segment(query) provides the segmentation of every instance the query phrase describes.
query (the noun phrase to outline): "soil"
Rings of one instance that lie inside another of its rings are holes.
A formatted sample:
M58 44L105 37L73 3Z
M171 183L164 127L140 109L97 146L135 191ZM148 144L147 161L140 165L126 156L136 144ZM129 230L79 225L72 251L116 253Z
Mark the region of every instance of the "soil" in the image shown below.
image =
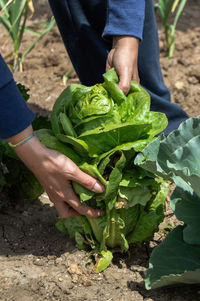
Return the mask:
M164 288L148 291L144 289L143 273L148 265L149 255L154 247L166 236L163 230L166 226L169 220L173 226L178 222L168 207L166 214L166 220L161 226L159 231L154 237L149 246L145 245L141 248L131 248L130 253L125 255L116 254L112 264L103 272L99 274L93 274L94 263L89 261L87 252L78 250L73 240L69 238L67 234L60 233L55 226L57 219L56 211L44 193L39 199L29 204L21 204L19 200L13 199L12 205L0 210L0 301L41 301L45 300L76 301L90 300L107 301L115 300L120 301L170 301L196 301L200 300L200 285L188 285ZM176 47L173 59L168 59L164 39L164 35L160 20L158 20L161 56L161 63L164 79L171 92L172 100L183 107L190 116L196 116L200 114L199 100L200 96L200 27L199 4L197 0L190 0L187 5L179 21L176 33ZM45 115L49 115L55 100L64 88L63 77L72 67L56 26L49 33L40 40L26 58L23 72L14 72L15 79L28 87L30 95L29 105L34 111ZM40 28L51 18L51 12L46 0L35 1L35 13L28 24L34 28ZM12 50L12 44L4 28L0 24L0 36L1 42L0 51L4 57ZM26 33L23 40L22 51L35 39L30 34ZM74 71L72 72L66 85L79 81ZM0 199L1 203L6 199L6 195L1 195Z

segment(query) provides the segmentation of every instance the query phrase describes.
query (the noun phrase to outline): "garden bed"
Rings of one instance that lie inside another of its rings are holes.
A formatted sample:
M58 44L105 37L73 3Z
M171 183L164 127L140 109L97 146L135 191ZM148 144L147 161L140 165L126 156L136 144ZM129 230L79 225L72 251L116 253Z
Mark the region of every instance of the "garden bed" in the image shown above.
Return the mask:
M166 214L166 221L161 225L160 230L154 237L149 246L144 246L140 248L131 248L129 254L124 255L116 254L111 266L101 274L93 274L94 262L89 262L87 253L77 250L74 242L65 234L60 233L55 227L57 219L56 212L44 193L39 199L30 204L21 204L18 199L12 199L10 204L0 211L0 301L30 301L51 300L76 301L89 300L110 301L114 300L121 301L152 301L169 301L200 300L200 285L164 288L150 291L144 290L143 273L147 267L149 256L152 250L165 236L164 228L168 227L167 220L174 226L178 222L168 207ZM159 30L161 53L161 64L165 81L172 94L172 100L183 107L190 116L198 116L200 112L200 50L199 46L200 42L199 4L195 0L191 0L186 7L180 19L176 35L176 49L173 58L169 60L165 58L166 54L163 31L161 25ZM26 59L23 73L15 72L15 79L28 87L30 95L29 105L34 111L45 115L49 115L56 98L65 87L62 81L62 76L72 67L57 29L54 27L36 46ZM51 14L46 1L40 1L41 4L36 4L36 12L33 19L29 21L32 26L40 25L50 18ZM1 25L0 36L1 41L0 52L4 55L12 49L12 45ZM26 33L23 44L25 49L33 38ZM66 84L79 82L74 71ZM7 195L1 195L0 202L7 203Z

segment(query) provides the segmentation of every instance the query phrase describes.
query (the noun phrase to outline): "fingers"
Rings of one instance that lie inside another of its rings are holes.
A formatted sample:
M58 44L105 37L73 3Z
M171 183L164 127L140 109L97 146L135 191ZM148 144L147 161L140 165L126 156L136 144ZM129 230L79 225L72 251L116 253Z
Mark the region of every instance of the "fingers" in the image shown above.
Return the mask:
M124 92L125 95L127 95L130 89L131 84L131 80L132 80L140 84L140 79L138 73L134 73L133 75L127 74L124 75L120 77L120 81L118 85L120 89Z
M74 198L74 196L64 201L60 201L54 202L54 204L58 213L58 215L62 218L68 218L83 215L90 217L96 218L104 215L105 213L102 211L98 209L94 209L88 206L83 205L76 196Z
M114 52L114 48L113 50L112 48L108 55L106 62L106 72L112 68L113 66L112 65L112 61Z
M62 202L63 201L59 201L53 204L55 205L55 206L59 216L62 218L68 218L73 217L81 215L80 214L72 208L69 207L64 201Z
M113 36L113 49L109 52L107 60L107 69L110 66L114 67L119 77L119 85L118 83L119 88L123 91L125 95L129 92L131 84L131 80L133 79L139 82L138 69L137 63L138 59L138 57L139 39L134 37L128 36Z
M60 217L62 218L66 218L75 216L84 215L95 218L102 216L106 213L98 209L94 209L81 203L81 202L78 196L77 196L72 188L71 183L68 181L64 183L65 189L62 189L56 192L57 191L48 191L47 193L49 197L49 198L54 204Z
M95 178L87 174L82 171L75 165L72 172L69 174L68 178L71 180L73 180L79 183L89 190L90 190L97 193L101 193L105 191L105 188L103 184ZM71 164L75 164L72 162L71 160Z
M104 212L98 209L94 209L81 203L78 197L74 192L72 188L70 188L69 190L68 188L68 193L65 199L65 203L66 202L76 211L80 214L82 215L86 215L87 216L96 218L104 215Z
M110 66L108 59L106 62L106 72L111 69L111 64Z
M132 80L138 83L139 84L140 84L140 80L138 72L138 69L136 69L132 76Z
M132 70L127 69L129 68L124 68L122 72L119 75L120 80L118 85L120 89L124 92L125 95L128 94L128 93L130 89L132 77Z
M48 149L44 149L48 156L45 153L45 163L42 164L43 168L36 170L35 174L40 182L44 188L50 200L54 203L60 217L65 218L80 215L86 215L92 217L98 217L104 214L103 212L98 209L93 209L88 206L84 206L80 201L78 197L74 192L71 185L70 180L78 182L82 185L91 190L95 192L100 193L105 190L104 186L96 179L92 177L81 171L78 167L72 160L60 153L54 150Z

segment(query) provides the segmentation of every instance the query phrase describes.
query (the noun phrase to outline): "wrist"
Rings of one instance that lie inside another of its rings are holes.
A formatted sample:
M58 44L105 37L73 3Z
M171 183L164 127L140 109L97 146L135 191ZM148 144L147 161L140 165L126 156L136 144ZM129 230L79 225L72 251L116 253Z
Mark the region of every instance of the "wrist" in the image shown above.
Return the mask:
M19 158L23 161L25 165L33 171L35 170L36 166L39 166L45 159L46 154L45 147L39 140L36 136L32 135L33 134L33 130L31 125L19 133L7 139L8 142L15 146L14 149Z
M14 148L16 148L20 147L23 143L24 142L25 144L26 140L30 138L28 137L32 137L33 133L33 129L31 125L27 127L27 128L13 136L6 139L10 145L11 146Z
M39 167L41 167L42 163L46 158L46 154L45 147L39 140L35 135L34 137L25 143L26 144L21 145L15 149L15 151L18 156L24 163L27 167L33 171Z
M134 49L139 47L139 39L135 37L131 36L127 36L123 35L124 36L119 36L115 35L117 36L113 36L113 44L112 42L113 48L120 47L127 47L131 48L133 47Z

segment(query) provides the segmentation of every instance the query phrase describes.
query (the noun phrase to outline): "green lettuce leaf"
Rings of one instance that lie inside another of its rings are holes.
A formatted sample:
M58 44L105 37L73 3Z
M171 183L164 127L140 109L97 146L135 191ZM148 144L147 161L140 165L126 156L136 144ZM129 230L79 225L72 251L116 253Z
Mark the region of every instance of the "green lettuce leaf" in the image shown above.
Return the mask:
M101 251L101 253L102 257L99 260L96 265L96 272L99 273L106 269L108 267L112 260L113 256L111 252L109 251Z
M72 104L74 104L74 109L81 120L87 117L95 115L100 115L109 113L112 109L114 104L113 105L113 100L109 97L108 93L101 83L91 87L87 87L81 88L76 90L73 96ZM73 116L68 115L70 116L73 122Z
M81 158L76 154L74 150L64 144L55 137L53 131L46 129L42 129L35 131L35 133L36 135L42 143L47 147L58 151L68 157L77 164L79 165L81 162Z
M118 77L116 73L113 68L106 72L107 73L103 74L104 82L104 86L111 96L115 103L120 104L127 99L126 98L126 97L122 90L118 87Z
M136 205L137 204L141 204L139 205L145 206L147 203L151 198L151 192L149 188L148 187L144 187L140 186L142 187L120 187L119 191L119 195L121 198L129 200L128 201L128 206L131 207Z
M114 125L110 125L100 128L94 130L88 131L78 137L89 146L89 151L90 155L97 156L109 151L114 148L122 144L130 142L134 142L140 139L148 139L148 131L151 126L148 124L143 124L135 125L130 123L128 124Z

